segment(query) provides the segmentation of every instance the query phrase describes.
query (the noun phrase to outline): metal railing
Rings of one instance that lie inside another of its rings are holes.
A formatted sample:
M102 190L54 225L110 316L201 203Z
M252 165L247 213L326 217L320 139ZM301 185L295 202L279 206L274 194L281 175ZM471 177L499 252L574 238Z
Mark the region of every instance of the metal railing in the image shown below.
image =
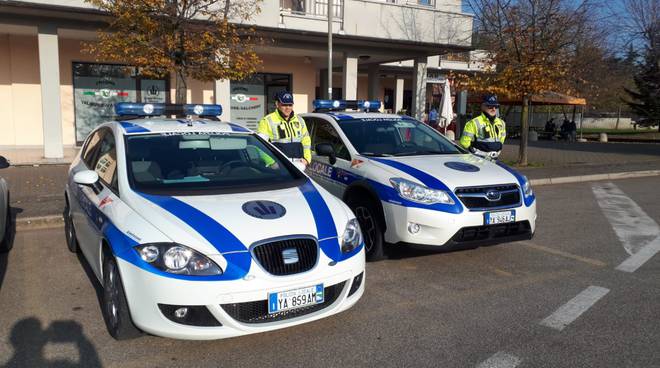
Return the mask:
M280 0L280 11L298 15L303 15L327 17L328 0ZM343 20L343 16L344 0L332 0L333 18L337 20Z

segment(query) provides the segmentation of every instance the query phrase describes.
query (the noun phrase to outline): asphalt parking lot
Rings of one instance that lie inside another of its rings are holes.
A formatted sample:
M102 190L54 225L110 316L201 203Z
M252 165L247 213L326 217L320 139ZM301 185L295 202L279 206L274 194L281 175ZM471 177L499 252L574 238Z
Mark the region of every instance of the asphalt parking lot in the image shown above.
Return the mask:
M207 341L180 341L150 336L123 342L114 341L105 330L97 295L98 288L83 259L67 251L62 228L18 232L10 255L0 255L0 366L13 367L317 367L660 367L660 254L660 198L657 194L658 177L536 187L539 214L537 233L533 240L447 253L394 249L389 260L367 264L366 294L354 308L336 316L289 329L225 340Z

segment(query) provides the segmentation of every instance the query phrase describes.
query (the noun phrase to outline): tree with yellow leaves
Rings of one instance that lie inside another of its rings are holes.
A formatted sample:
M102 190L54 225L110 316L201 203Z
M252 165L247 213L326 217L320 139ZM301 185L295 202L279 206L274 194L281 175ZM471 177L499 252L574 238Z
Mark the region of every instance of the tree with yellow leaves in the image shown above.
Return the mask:
M186 103L187 81L191 78L202 81L209 81L221 79L238 80L243 79L254 73L261 62L253 48L258 41L253 28L243 25L255 14L259 12L259 0L156 0L85 0L111 16L108 29L98 31L98 41L87 44L86 50L96 55L99 60L129 63L140 68L142 75L162 77L172 73L176 78L176 103Z
M576 49L574 41L589 23L587 19L592 6L589 0L578 2L571 0L467 0L476 15L477 38L476 47L487 50L487 56L485 60L486 70L475 75L458 75L457 79L461 87L476 93L495 93L501 96L522 100L521 123L521 140L518 164L527 166L528 120L528 109L531 96L549 91L569 94L573 92L575 76L572 64Z

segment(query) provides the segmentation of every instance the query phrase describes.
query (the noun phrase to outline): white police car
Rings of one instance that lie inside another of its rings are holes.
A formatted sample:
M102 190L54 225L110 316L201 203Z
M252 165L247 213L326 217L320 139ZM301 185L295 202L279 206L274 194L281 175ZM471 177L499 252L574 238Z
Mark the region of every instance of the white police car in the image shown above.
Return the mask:
M112 122L101 125L88 136L79 155L71 165L66 190L66 233L69 250L82 252L102 286L102 311L110 334L117 340L137 336L140 330L167 337L187 339L214 339L272 330L323 318L350 308L363 295L364 248L358 223L347 206L314 183L279 152L255 134L237 125L202 118L172 119L156 116L173 113L178 109L156 104L117 104L117 115L136 115L137 119ZM189 115L219 115L222 109L217 105L178 105Z
M312 161L307 170L311 177L333 194L345 201L358 217L365 239L367 260L375 260L384 256L383 243L427 245L438 247L479 244L532 238L535 229L536 211L535 197L528 181L524 176L500 162L493 162L473 155L447 139L432 128L409 117L372 112L380 107L380 101L345 101L315 100L315 113L302 114L310 132L315 150ZM359 111L345 111L352 108Z

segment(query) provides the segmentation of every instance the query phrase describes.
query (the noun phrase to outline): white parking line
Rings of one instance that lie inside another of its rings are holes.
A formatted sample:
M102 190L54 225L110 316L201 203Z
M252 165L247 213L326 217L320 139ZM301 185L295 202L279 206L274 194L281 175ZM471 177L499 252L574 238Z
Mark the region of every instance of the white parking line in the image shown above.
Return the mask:
M540 324L560 331L574 321L591 307L609 292L609 289L595 286L590 286L568 302L559 308L551 315L540 322Z
M647 261L660 251L660 226L651 218L633 201L628 197L613 183L592 184L592 189L603 212L626 250L631 256L615 269L626 272L634 272Z
M489 358L485 361L476 366L479 368L513 368L517 366L521 363L521 359L505 352L498 352Z

